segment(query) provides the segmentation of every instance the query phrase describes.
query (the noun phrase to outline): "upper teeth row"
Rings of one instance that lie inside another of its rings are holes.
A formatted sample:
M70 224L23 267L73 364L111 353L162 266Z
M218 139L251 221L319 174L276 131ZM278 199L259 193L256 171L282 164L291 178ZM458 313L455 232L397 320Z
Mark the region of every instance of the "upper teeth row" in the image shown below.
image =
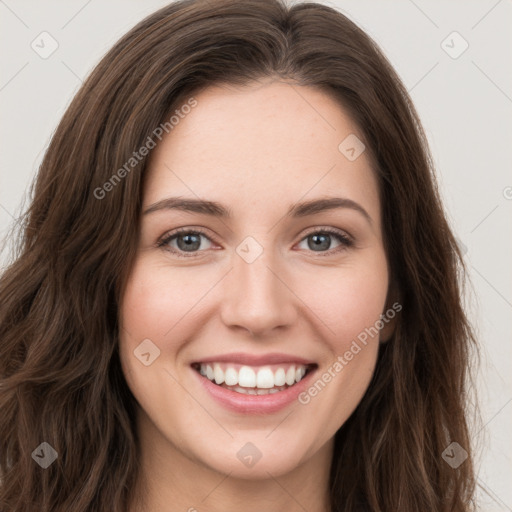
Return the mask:
M290 386L301 380L306 372L306 365L292 365L285 368L280 366L274 371L269 367L262 367L258 369L254 369L249 366L241 366L239 370L229 365L224 371L217 362L212 365L208 364L200 364L200 374L217 384L225 384L229 386L234 386L238 385L243 387L268 389L277 386L282 386L286 384Z

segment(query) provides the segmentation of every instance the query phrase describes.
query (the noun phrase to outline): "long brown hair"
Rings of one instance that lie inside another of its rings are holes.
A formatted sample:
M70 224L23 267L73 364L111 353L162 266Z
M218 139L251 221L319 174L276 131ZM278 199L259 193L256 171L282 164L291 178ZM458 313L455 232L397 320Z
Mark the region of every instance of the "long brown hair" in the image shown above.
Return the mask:
M475 339L460 302L465 265L444 214L434 178L432 161L418 116L403 84L372 39L339 11L313 2L287 6L282 0L185 0L165 6L136 25L104 57L84 83L61 120L39 169L30 206L24 216L18 252L0 280L0 511L126 512L132 498L131 492L139 478L138 438L134 423L135 400L123 378L118 355L118 305L135 253L147 155L127 170L126 163L168 117L197 91L217 83L247 84L254 79L274 77L321 89L336 98L359 126L379 182L385 243L392 279L402 307L392 339L381 346L376 370L367 392L354 413L337 432L330 481L332 511L436 512L473 510L474 477L473 456L468 429L468 372ZM441 455L453 441L467 451L469 457L455 469ZM44 441L58 453L56 460L43 470L32 455Z

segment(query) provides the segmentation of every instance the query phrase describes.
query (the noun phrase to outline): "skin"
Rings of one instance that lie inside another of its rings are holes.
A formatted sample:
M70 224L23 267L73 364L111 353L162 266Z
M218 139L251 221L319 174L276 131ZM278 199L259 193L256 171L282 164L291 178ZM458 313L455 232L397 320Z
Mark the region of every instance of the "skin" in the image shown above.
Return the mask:
M306 406L297 402L276 413L262 415L233 413L214 401L201 385L189 364L206 357L233 352L256 354L281 352L310 359L318 363L317 377L330 368L365 328L372 326L386 310L389 279L387 261L382 238L378 184L365 152L352 163L337 149L343 138L360 132L338 103L320 90L279 81L265 81L245 86L213 86L194 96L198 103L152 151L143 198L143 209L171 195L212 200L231 208L233 219L222 219L199 213L164 209L142 216L138 253L120 305L121 336L120 353L125 378L138 403L137 423L143 469L138 504L131 510L224 512L228 510L261 511L329 511L328 482L335 433L356 408L368 386L375 367L379 341L384 343L392 333L391 322L360 351ZM344 197L356 202L369 214L370 220L354 209L338 208L295 219L286 217L287 210L293 203L328 197ZM157 242L175 228L202 228L201 245L190 257L180 257L170 251L181 251L177 239L160 248ZM327 239L327 248L313 249L307 242L323 228L333 228L351 236L354 245L346 248L334 235ZM249 235L263 247L263 253L251 264L239 256L235 249ZM152 364L145 367L133 353L143 339L150 339L161 351ZM263 454L253 467L243 465L235 454L249 441ZM141 492L143 486L148 490L143 502Z

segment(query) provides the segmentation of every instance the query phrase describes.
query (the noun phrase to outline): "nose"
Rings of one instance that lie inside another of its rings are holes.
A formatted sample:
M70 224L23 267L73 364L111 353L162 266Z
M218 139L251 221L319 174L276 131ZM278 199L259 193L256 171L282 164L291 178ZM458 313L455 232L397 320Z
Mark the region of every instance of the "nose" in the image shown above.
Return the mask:
M282 329L293 325L297 317L297 297L293 292L292 283L288 282L282 270L270 256L270 252L264 251L262 255L250 264L235 254L232 270L225 279L222 298L221 315L223 323L230 329L241 328L246 330L254 336L265 336L278 328Z

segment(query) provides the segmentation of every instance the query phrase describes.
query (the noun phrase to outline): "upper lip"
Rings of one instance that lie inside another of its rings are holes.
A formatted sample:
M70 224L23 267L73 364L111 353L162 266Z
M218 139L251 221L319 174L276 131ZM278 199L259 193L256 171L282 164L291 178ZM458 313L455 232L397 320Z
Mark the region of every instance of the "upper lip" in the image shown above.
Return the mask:
M299 357L282 353L272 353L257 355L242 353L229 353L203 358L195 361L191 364L204 363L209 363L218 362L244 364L250 366L259 366L284 363L292 363L304 365L311 365L315 364L314 361L309 360Z

